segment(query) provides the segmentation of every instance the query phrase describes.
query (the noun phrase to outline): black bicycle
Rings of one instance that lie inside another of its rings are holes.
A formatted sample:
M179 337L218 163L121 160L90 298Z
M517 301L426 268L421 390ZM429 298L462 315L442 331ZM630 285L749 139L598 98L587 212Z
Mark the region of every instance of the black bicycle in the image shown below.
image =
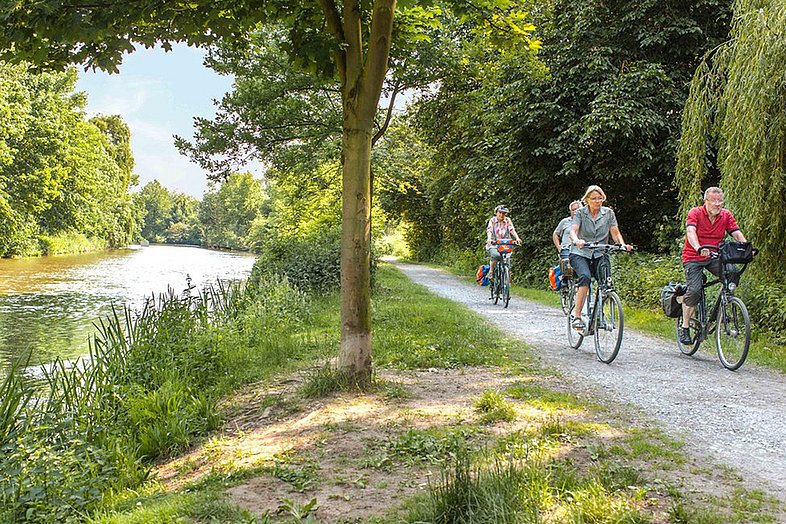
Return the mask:
M714 335L718 355L723 366L730 370L736 370L745 362L749 349L751 334L749 314L743 300L733 295L737 285L730 281L725 265L731 263L720 255L720 247L713 245L703 245L697 250L709 249L713 259L720 258L720 270L718 279L707 282L706 274L703 274L703 282L699 301L689 323L689 331L693 345L685 345L680 342L680 329L682 325L682 314L676 318L676 332L678 347L682 353L689 356L694 355L705 340ZM707 314L707 300L705 290L718 284L721 286L711 311ZM742 262L738 275L742 274L751 260ZM757 250L753 250L751 256L755 256Z
M513 249L514 239L497 239L496 242L497 249L501 256L500 260L496 263L492 281L490 287L491 299L496 305L501 298L505 308L507 308L510 300L510 288L511 284L510 269L510 259Z
M576 317L575 306L575 296L578 289L578 284L574 282L571 286L568 301L567 328L568 340L571 347L578 349L581 345L585 336L594 335L595 350L598 359L602 362L609 364L616 358L620 350L623 334L624 326L622 304L620 299L613 287L610 264L602 261L598 266L596 278L598 285L594 294L591 282L585 302L586 312L589 321L584 330L578 330L573 327L573 322ZM586 243L585 248L603 250L605 254L627 250L620 244Z

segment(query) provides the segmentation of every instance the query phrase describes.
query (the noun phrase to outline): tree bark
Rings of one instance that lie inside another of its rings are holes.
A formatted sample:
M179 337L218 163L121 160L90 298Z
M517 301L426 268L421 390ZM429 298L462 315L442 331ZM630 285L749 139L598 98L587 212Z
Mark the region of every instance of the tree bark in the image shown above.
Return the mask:
M371 153L374 119L387 69L396 0L375 0L367 51L364 57L358 0L345 0L342 36L346 45L344 52L345 71L341 74L344 118L342 143L343 189L341 261L341 345L338 364L339 370L352 376L360 383L369 383L372 373L371 343L370 234L371 179ZM323 0L323 5L331 2Z
M371 345L370 253L370 171L371 127L365 130L350 126L353 122L347 122L343 136L343 197L341 263L341 347L339 355L339 369L352 376L360 383L366 383L370 380L372 372Z

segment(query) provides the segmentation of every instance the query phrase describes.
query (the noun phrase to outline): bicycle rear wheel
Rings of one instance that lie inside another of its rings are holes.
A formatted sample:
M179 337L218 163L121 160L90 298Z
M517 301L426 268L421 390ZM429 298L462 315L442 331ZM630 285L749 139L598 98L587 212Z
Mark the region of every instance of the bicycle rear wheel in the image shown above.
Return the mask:
M600 302L595 313L595 326L594 335L596 355L600 361L609 364L617 357L621 345L623 333L623 314L621 301L617 294L613 291L608 291L601 296Z
M730 297L725 304L722 303L718 309L716 324L716 344L719 357L724 367L730 370L736 370L745 362L748 353L751 333L749 315L743 302L738 297Z
M583 332L574 329L572 325L573 320L576 318L575 313L575 297L576 289L572 288L568 296L568 314L566 315L567 323L567 333L569 345L577 350L581 345L584 338Z
M697 352L701 344L701 340L700 336L701 330L701 326L699 322L695 317L691 317L689 324L689 329L691 338L694 342L690 345L683 345L680 341L680 330L682 326L682 316L680 315L676 320L676 338L678 347L682 353L688 356L691 356Z

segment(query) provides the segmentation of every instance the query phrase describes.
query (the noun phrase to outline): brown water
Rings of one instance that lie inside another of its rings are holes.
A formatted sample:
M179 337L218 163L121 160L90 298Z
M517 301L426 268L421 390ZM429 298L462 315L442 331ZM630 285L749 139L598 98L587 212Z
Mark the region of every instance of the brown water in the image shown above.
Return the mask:
M149 295L166 292L169 286L179 293L187 286L187 276L192 277L192 284L200 287L218 280L234 280L247 278L255 259L251 255L177 246L149 246L80 255L57 256L22 259L0 259L0 368L4 368L12 358L25 358L29 352L31 364L51 361L56 357L72 358L87 352L89 335L94 331L93 323L100 317L110 314L113 305L121 310L124 304L138 309Z

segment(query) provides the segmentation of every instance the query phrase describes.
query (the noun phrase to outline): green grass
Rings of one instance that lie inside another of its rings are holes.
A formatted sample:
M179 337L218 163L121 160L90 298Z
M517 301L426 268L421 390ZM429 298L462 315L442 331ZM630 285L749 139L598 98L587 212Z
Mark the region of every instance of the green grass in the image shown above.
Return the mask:
M575 395L568 393L554 391L531 381L520 381L508 387L506 394L511 397L516 399L523 400L534 407L545 410L556 410L560 409L569 410L588 407L587 402L580 399Z
M542 411L541 419L523 421L525 428L497 436L498 427L483 428L460 423L428 428L390 426L388 438L372 443L359 463L380 473L394 467L436 468L429 491L405 500L386 517L369 519L368 523L432 522L453 523L535 522L549 516L556 522L611 522L642 523L651 521L647 508L647 467L658 468L666 461L678 468L685 466L679 443L660 436L657 431L618 428L623 437L599 437L594 422L573 419L571 414L583 411L599 414L604 410L570 394L552 391L532 379L544 371L532 366L527 346L507 338L480 317L413 284L391 266L380 265L374 296L374 364L410 369L433 368L449 369L481 364L505 366L505 372L524 375L503 393L487 390L477 404L489 422L510 419L513 400ZM126 490L107 502L91 522L124 524L134 522L223 522L233 523L268 522L264 516L256 518L230 504L226 488L255 476L272 475L307 493L320 480L316 462L287 458L252 469L210 474L203 480L168 495L152 488L138 496ZM306 394L324 395L346 387L327 367L314 365L338 351L338 297L334 294L311 301L308 321L288 326L292 350L301 352L271 363L269 359L247 360L262 369L242 371L242 379L226 380L231 385L255 377L267 377L276 370L317 368L306 380L306 386L294 395L298 401L273 395L262 406L307 405ZM673 522L754 522L753 514L767 515L772 502L754 495L725 497L719 509L704 510L690 496L674 492L672 508ZM408 396L402 385L375 381L371 390L390 401ZM308 508L290 506L281 517L295 523L295 514L305 517ZM352 422L325 425L325 432L354 431ZM702 520L705 513L715 520Z
M413 283L399 271L388 265L381 265L378 270L378 279L373 298L373 341L375 365L408 369L447 368L482 365L505 365L516 359L527 359L526 347L524 343L507 338L477 315L448 299L435 296L424 287Z
M107 249L108 245L105 240L94 238L89 238L80 233L59 233L55 235L42 235L38 237L41 253L47 255L51 255L92 252Z
M485 390L481 396L474 401L475 410L479 415L481 424L493 424L497 422L509 422L515 420L516 416L515 408L497 391L493 390Z
M172 493L166 493L154 484L141 491L129 491L114 497L106 504L106 508L86 519L87 524L168 524L176 522L243 524L262 524L267 522L267 518L254 516L231 502L226 489L260 473L257 469L248 469L226 474L214 472L183 490Z
M435 427L425 429L409 428L404 432L387 439L384 444L372 447L372 453L365 461L365 465L379 469L389 469L395 463L404 462L410 464L420 463L435 464L443 464L458 453L477 450L477 438L483 435L484 431L476 426L466 425L455 426Z

